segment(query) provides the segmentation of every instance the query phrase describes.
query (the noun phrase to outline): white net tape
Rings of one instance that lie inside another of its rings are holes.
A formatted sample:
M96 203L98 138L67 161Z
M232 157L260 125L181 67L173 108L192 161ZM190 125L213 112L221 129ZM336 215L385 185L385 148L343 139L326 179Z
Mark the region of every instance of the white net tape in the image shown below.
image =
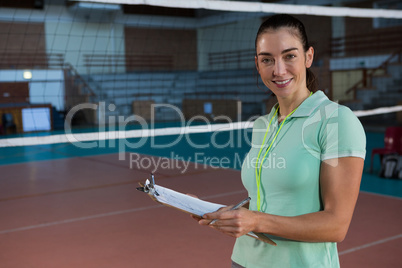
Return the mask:
M374 9L339 7L330 7L306 5L276 4L253 2L232 1L198 0L195 1L183 0L114 0L74 0L77 2L111 4L121 4L163 6L173 8L197 8L213 10L248 12L275 13L302 14L308 15L331 16L347 16L371 18L389 18L402 19L402 11L397 10Z
M243 129L249 129L253 127L253 121L244 121L246 122L241 122L218 124L181 127L176 127L153 129L145 129L122 131L110 131L90 133L70 133L55 135L30 137L26 137L2 139L0 141L0 147L6 147L25 146L50 144L67 143L83 142L107 140L139 138L174 135L185 135L189 134L213 132L227 131L231 131ZM378 108L377 109L360 111L354 111L354 114L359 117L369 116L402 111L402 105L397 106Z
M354 114L358 117L363 117L367 116L376 115L382 114L395 112L402 111L402 105L397 105L399 106L387 107L383 107L370 110L354 111Z

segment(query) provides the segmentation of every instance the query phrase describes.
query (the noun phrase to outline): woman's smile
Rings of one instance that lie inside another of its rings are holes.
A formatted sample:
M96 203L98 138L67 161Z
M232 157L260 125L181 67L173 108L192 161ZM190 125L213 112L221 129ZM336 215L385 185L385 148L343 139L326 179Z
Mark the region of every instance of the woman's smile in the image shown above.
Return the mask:
M294 78L288 78L290 79L282 80L277 80L271 81L277 85L277 87L281 88L285 87L289 85L293 79Z

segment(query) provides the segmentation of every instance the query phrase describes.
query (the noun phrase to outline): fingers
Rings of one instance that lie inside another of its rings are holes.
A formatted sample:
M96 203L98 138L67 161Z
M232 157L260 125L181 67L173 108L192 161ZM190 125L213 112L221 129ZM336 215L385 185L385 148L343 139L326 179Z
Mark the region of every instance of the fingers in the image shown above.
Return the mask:
M235 210L230 210L230 207L213 213L205 214L198 224L204 225L208 225L213 228L221 232L234 237L239 237L246 234L254 229L253 225L252 216L251 212L247 209L242 208ZM216 221L211 224L212 219L216 219Z
M213 223L210 227L220 232L225 234L236 238L248 233L248 231L244 229L242 225L238 222L234 220L218 220L217 222Z
M202 221L202 217L195 215L191 214L190 217L195 220L199 222L201 219Z
M198 222L202 225L208 225L218 220L223 219L223 218L222 214L225 212L230 210L230 207L224 207L215 212L209 213L203 215L201 220Z
M223 216L222 215L222 214L228 211L233 207L231 206L226 206L228 207L223 207L214 212L210 213L207 213L202 216L204 217L202 218L211 220L215 219L218 219Z
M238 219L239 219L239 214L240 214L239 210L231 210L230 211L231 207L224 207L217 211L212 213L205 214L199 222L202 225L216 225L219 221L221 226L223 225L223 221L226 220L224 225L230 225Z

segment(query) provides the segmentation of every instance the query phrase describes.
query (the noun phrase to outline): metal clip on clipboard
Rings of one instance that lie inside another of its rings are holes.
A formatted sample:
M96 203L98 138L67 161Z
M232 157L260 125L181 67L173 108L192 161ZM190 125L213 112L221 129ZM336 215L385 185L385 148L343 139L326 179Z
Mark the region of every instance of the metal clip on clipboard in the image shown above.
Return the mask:
M155 181L154 176L151 172L151 182L148 180L147 179L144 186L141 182L140 185L141 187L136 188L136 189L145 193L151 194L153 196L159 196L159 194L155 189L154 184L155 186Z

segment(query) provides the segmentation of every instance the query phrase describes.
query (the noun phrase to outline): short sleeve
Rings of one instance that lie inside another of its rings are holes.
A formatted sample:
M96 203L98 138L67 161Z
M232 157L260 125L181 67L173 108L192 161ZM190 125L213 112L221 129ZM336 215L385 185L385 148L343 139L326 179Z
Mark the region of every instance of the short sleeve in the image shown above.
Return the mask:
M321 160L345 157L354 157L365 158L366 152L366 138L364 129L360 121L348 107L335 104L325 112L327 115L320 131L319 140L321 151Z

